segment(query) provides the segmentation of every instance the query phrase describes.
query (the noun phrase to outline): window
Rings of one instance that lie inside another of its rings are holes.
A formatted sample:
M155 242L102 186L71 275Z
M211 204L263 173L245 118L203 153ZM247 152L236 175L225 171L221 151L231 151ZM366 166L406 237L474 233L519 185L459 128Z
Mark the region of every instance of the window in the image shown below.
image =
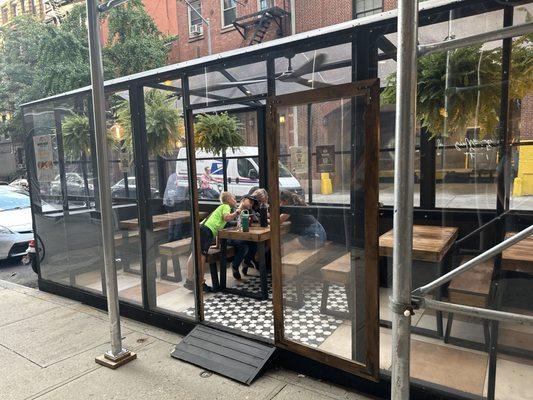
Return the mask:
M257 171L254 165L246 158L241 158L237 160L237 162L238 172L240 177L250 178L250 171L253 170L257 172Z
M383 0L356 0L355 6L356 8L355 13L355 17L358 18L378 13L382 11Z
M17 5L16 3L12 3L11 6L11 11L12 17L16 17L17 15Z
M192 37L198 36L203 34L203 21L200 16L202 11L201 8L201 0L190 1L190 6L188 7L189 23L189 36Z
M274 0L259 0L259 9L262 10L263 10L274 7Z
M21 12L21 13L25 13L26 9L25 8L25 0L20 0Z
M8 9L6 8L2 8L2 23L4 24L8 22Z
M36 11L35 0L30 0L30 7L32 14L36 14Z
M221 0L222 4L222 23L223 27L231 26L236 18L236 0Z

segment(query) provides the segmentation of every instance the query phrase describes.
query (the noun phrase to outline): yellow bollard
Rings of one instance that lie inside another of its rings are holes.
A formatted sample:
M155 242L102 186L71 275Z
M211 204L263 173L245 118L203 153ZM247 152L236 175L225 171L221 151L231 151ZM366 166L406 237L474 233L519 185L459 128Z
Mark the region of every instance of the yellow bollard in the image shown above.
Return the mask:
M514 181L513 194L515 196L533 195L533 146L529 146L519 146L519 155L518 172L517 176Z
M325 195L334 193L333 192L332 185L332 182L329 176L329 173L321 173L321 194L325 194Z

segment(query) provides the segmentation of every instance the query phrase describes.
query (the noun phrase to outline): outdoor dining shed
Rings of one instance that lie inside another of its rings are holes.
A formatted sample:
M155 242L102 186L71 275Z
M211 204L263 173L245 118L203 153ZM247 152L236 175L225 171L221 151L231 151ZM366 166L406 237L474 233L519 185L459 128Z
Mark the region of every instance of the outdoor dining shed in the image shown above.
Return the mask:
M115 257L121 315L186 334L199 325L272 346L274 363L388 398L390 389L391 317L389 298L392 288L393 215L397 38L397 12L393 11L105 82L106 123L113 215ZM413 288L423 286L530 225L533 219L533 78L531 74L533 43L530 34L429 54L418 60L418 88L412 268ZM90 86L23 105L26 152L34 228L39 252L39 289L105 309L106 299L94 133ZM507 323L491 324L481 319L421 308L413 312L411 347L411 398L532 398L526 377L533 377L533 327ZM434 300L533 315L533 245L531 236L431 293ZM457 0L420 2L418 40L423 45L531 22L533 9L532 1ZM218 232L217 244L208 250L204 274L200 274L200 223L218 206L220 193L230 191L238 201L262 188L268 193L269 223L242 230L229 226ZM245 245L255 267L241 272L240 280L231 267ZM186 269L191 256L195 270Z

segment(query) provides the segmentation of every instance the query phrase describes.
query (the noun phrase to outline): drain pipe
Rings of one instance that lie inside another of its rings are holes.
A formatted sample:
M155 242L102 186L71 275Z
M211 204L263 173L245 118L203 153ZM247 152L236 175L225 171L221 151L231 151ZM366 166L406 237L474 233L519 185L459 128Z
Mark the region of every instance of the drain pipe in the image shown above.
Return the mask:
M393 259L393 291L389 306L393 312L392 323L392 360L391 399L396 400L409 400L410 351L411 305L411 288L413 213L414 167L416 115L417 28L418 30L418 2L411 0L400 0L398 6L398 42L396 108L395 147L394 180Z

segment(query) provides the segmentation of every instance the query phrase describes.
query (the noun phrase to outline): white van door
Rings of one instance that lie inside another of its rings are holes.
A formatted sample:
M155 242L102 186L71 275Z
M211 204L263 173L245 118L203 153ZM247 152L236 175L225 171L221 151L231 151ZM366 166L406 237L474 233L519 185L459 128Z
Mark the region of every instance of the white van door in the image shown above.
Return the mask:
M228 182L228 189L238 196L242 196L248 194L253 189L259 187L259 177L258 166L255 158L251 158L246 158L232 159L234 168L233 170L231 182Z

